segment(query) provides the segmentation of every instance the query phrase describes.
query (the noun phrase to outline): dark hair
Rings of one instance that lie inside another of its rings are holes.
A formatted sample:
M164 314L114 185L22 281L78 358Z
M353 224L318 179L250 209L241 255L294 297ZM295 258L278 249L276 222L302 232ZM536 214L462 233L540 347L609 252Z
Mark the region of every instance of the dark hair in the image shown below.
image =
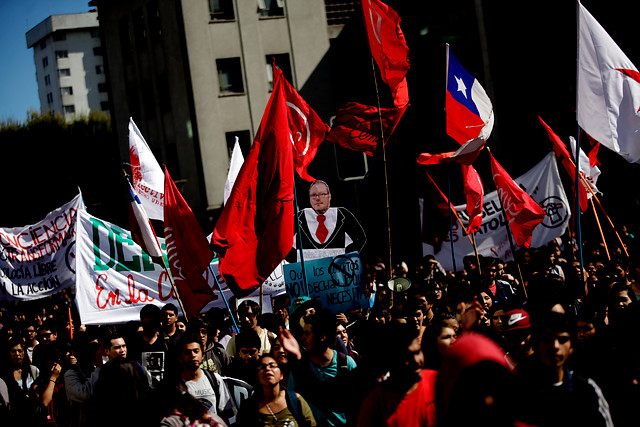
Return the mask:
M235 336L235 341L236 351L238 351L242 348L254 348L261 349L261 342L260 338L256 332L252 330L249 331L243 331L239 333Z
M198 316L191 320L187 325L187 333L195 335L199 332L200 329L207 329L207 334L211 334L211 325L202 315L198 315Z
M313 314L305 318L305 323L310 324L316 340L314 344L320 348L324 348L329 347L335 337L336 329L336 318L328 309L320 309Z
M534 325L534 333L533 338L536 343L540 341L541 335L545 333L546 330L550 330L554 333L569 333L571 340L575 340L575 325L572 321L569 315L556 312L548 312L542 313L536 318Z
M204 350L200 337L192 333L185 333L180 336L177 346L177 352L179 356L187 344L197 343L202 351Z
M309 189L310 191L312 187L317 184L324 184L327 190L327 193L331 194L331 192L329 186L325 181L321 180L316 180L309 185Z
M110 332L103 336L102 341L103 347L105 350L109 350L111 348L112 344L112 340L120 339L120 338L124 340L124 339L123 335L118 333L118 332L114 330ZM125 342L126 344L126 339Z
M161 312L172 311L177 315L179 314L178 308L172 303L167 303L162 307Z
M250 300L245 300L239 305L237 311L239 317L243 314L241 313L245 313L250 309L251 309L254 315L257 316L261 314L261 308L259 304L254 301Z
M161 312L161 309L156 306L157 305L149 304L145 304L140 311L139 315L141 320L144 318L151 318L155 320L159 320Z

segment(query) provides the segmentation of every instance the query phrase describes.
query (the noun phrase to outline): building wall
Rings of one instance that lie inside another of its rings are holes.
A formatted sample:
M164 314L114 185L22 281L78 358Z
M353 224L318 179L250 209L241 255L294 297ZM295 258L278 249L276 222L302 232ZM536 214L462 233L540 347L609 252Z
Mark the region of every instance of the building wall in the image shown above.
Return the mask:
M126 126L129 116L133 117L160 163L166 163L192 208L214 210L222 206L224 185L228 171L230 151L228 145L236 134L242 137L247 149L257 129L270 94L267 66L267 55L288 54L293 86L302 87L329 49L329 44L323 0L290 1L285 3L284 17L261 17L255 0L234 0L232 19L218 20L211 17L208 0L97 0L99 19L105 45L113 108L112 112L123 158L128 159L128 142ZM217 61L236 57L241 67L240 78L242 89L232 93L221 93ZM157 110L161 96L170 98L170 107L164 111L150 111L155 104ZM159 23L162 35L154 40L154 23ZM141 29L147 34L145 41L140 40Z
M34 49L34 58L40 103L42 112L53 111L64 114L69 120L76 115L87 115L91 109L98 111L108 109L108 93L106 85L96 12L65 15L52 15L26 33L28 47ZM42 64L45 57L47 65Z

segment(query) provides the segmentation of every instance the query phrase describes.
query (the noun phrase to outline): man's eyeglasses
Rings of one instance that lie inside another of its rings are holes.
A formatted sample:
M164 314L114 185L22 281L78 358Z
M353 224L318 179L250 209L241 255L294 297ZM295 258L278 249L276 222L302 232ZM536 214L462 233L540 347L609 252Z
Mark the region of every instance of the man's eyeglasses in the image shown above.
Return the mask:
M314 193L309 195L311 199L312 198L323 198L328 196L330 194L328 193Z

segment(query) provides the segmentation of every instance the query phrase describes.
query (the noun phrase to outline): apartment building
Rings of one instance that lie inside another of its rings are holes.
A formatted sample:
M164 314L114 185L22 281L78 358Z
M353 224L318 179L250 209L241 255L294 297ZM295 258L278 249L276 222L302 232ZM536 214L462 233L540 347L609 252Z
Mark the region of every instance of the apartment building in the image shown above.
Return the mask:
M97 15L95 12L50 16L31 29L26 34L27 48L33 49L39 98L42 112L52 111L64 114L67 119L71 119L77 115L84 115L92 111L109 111L109 101Z

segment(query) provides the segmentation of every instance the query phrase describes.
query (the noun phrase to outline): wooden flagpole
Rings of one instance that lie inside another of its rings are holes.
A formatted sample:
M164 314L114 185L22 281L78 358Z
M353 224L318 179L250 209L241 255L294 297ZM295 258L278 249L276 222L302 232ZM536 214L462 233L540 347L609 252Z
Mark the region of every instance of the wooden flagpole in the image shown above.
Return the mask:
M392 251L391 229L390 224L390 206L389 202L388 179L386 155L384 132L381 110L379 91L375 69L375 62L373 56L371 56L371 60L372 70L376 93L378 112L380 131L380 142L383 159L383 165L385 185L386 211L388 241L389 269L390 277L393 276ZM390 296L392 305L393 303L393 291Z
M605 249L607 257L610 262L611 258L609 251L603 232L595 206L594 202L592 197L591 200L590 200L595 219L602 239Z

